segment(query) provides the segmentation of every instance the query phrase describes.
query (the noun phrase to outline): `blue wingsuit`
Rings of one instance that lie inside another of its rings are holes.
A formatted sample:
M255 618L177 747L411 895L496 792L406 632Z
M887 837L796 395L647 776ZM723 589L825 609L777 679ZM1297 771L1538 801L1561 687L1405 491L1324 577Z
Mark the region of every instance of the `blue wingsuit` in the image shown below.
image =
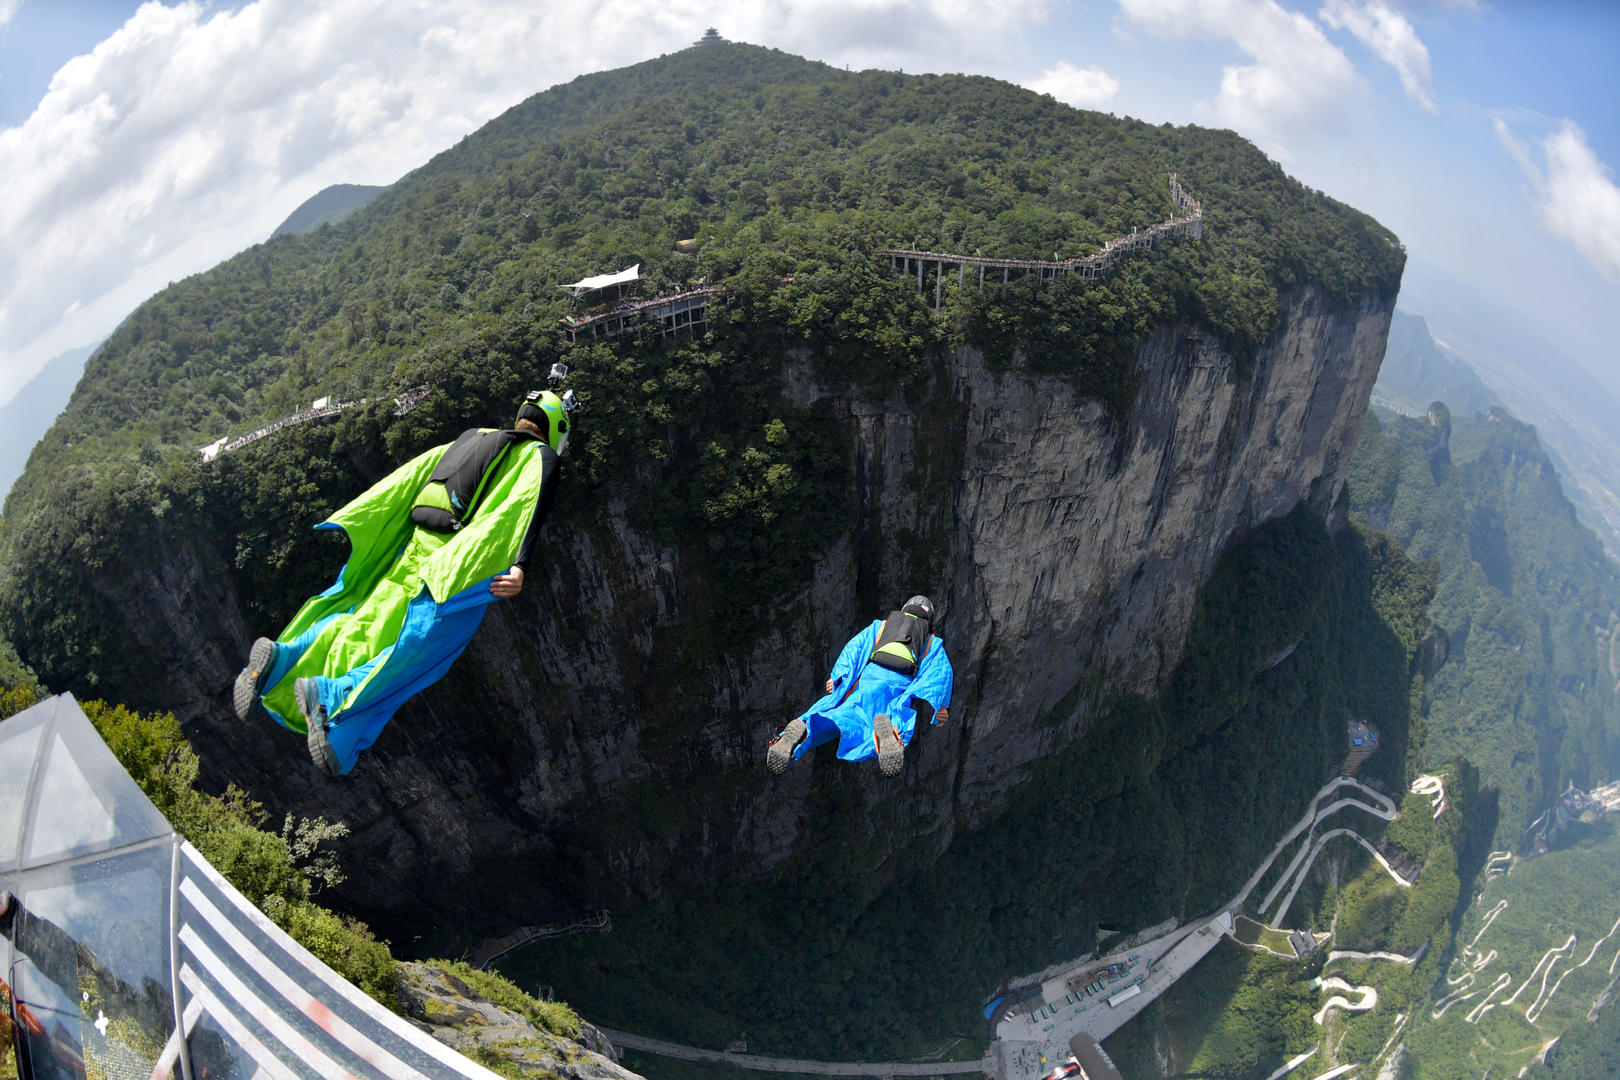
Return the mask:
M915 676L911 678L869 662L884 622L879 618L844 645L831 674L833 691L819 699L800 718L807 726L807 735L793 752L796 761L824 742L839 739L838 757L852 762L875 758L874 719L884 713L899 730L902 743L909 746L918 718L911 699L919 697L935 709L949 707L954 675L942 641L932 635Z

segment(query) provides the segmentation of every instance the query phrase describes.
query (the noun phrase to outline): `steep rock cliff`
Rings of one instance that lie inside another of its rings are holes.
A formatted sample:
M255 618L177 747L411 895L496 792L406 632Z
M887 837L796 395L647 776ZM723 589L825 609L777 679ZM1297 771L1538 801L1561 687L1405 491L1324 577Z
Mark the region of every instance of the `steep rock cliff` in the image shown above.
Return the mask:
M404 709L352 777L336 785L318 779L294 735L222 719L237 646L262 628L243 626L230 597L211 609L221 630L201 634L177 605L153 604L153 633L190 644L174 675L191 688L181 712L215 784L231 779L271 802L348 821L354 828L343 900L399 932L447 934L462 941L626 897L689 893L717 875L757 873L790 857L826 784L940 847L996 810L1041 756L1074 739L1109 694L1154 694L1182 653L1197 593L1223 549L1250 528L1307 500L1335 515L1392 312L1382 300L1336 309L1308 288L1292 296L1283 329L1245 365L1196 326L1166 326L1137 352L1138 392L1123 417L1079 393L1067 377L996 368L967 348L942 359L923 388L873 399L822 381L813 355L784 357L781 391L851 442L856 515L851 532L822 555L808 587L773 604L778 616L714 648L702 572L690 551L663 546L631 527L622 502L595 520L550 523L544 573L533 577L528 600L494 613L449 679ZM762 765L764 742L815 694L834 653L851 632L916 590L934 596L957 675L951 722L914 743L901 783L817 760L769 783Z

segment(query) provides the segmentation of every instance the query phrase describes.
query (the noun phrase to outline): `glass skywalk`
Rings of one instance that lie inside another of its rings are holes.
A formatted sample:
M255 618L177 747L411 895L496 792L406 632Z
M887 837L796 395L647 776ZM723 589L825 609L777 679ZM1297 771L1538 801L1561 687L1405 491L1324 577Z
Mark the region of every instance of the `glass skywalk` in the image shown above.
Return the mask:
M26 1080L450 1080L497 1080L496 1075L433 1039L360 992L272 924L181 839L120 766L71 696L62 694L0 723L0 889L9 894L0 953L17 1037L19 1074Z

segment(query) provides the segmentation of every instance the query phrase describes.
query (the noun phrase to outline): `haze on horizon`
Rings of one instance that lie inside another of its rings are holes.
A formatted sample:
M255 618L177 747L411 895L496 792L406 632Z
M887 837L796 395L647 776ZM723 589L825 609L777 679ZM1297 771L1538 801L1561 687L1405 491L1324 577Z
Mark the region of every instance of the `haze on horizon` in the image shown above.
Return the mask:
M840 66L991 74L1076 105L1159 122L1229 127L1252 139L1302 181L1373 215L1400 235L1416 262L1437 268L1529 323L1620 395L1606 313L1620 302L1620 194L1610 164L1620 158L1620 99L1610 46L1620 39L1620 9L1568 0L1526 6L1459 0L1117 0L1116 4L1023 0L992 6L954 0L773 0L725 12L721 34ZM412 7L371 0L216 2L0 0L0 279L0 405L59 352L98 341L150 294L262 240L302 201L332 183L388 184L533 93L588 72L618 67L689 46L714 18L712 6L684 0L648 7L619 0L546 10L494 0Z

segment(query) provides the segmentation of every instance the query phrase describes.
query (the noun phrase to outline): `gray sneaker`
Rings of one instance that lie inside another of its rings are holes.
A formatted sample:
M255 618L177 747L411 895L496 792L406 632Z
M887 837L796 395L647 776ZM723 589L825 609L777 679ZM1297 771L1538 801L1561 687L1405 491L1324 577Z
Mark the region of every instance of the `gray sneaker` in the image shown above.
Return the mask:
M245 723L250 716L263 711L259 704L266 680L276 658L277 643L261 636L251 646L248 663L236 678L233 691L233 707L239 719Z
M886 714L878 714L874 721L874 739L880 771L885 777L894 777L900 773L903 765L904 746L899 733Z
M794 752L807 735L807 726L802 719L794 719L770 744L767 756L767 766L772 775L781 775L792 762Z
M308 749L312 760L329 778L336 779L342 775L337 758L327 735L326 708L320 703L313 678L297 678L294 685L295 696L301 712L306 720Z

